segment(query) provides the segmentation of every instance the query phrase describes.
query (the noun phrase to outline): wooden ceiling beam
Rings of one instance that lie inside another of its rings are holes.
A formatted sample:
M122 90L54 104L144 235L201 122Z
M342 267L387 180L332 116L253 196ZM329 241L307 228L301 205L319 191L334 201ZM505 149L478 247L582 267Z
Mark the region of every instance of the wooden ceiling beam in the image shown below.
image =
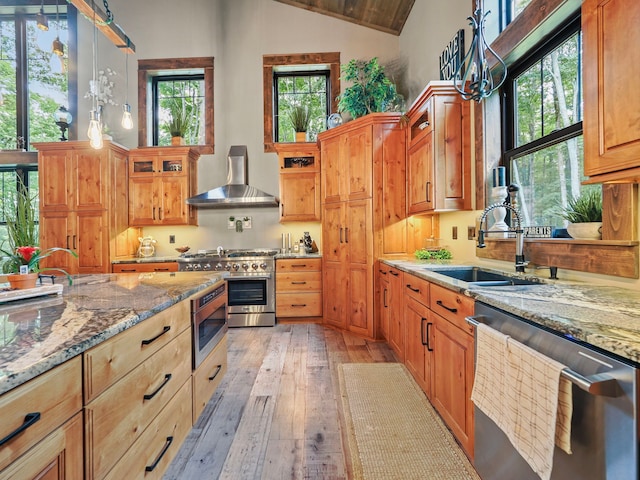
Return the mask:
M135 45L121 28L121 27L113 22L107 24L107 15L97 6L95 6L95 19L97 28L117 47L121 49L126 53L131 54L135 53ZM93 22L94 16L94 12L91 0L66 0L70 3L75 6L78 11L90 21Z

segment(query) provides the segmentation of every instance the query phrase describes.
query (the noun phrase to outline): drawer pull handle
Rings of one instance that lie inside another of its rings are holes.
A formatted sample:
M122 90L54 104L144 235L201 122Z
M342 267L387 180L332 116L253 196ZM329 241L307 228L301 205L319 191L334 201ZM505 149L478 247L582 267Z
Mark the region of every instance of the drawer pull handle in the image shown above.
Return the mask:
M218 375L220 372L222 368L222 365L217 365L216 369L213 375L209 377L209 381L213 381Z
M445 306L441 300L437 300L436 303L438 305L453 313L457 313L457 308L452 308Z
M393 271L389 271L390 274L396 277L400 276L399 275L399 273Z
M164 272L169 271L169 268L166 267L162 268L158 267L153 269L155 270L153 271L160 272Z
M430 340L430 326L433 324L430 322L429 321L426 325L426 336L427 340L426 344L428 352L429 351L433 351L433 349L430 345L429 338Z
M308 282L304 281L292 281L291 284L294 285L304 285Z
M41 416L40 412L34 412L26 414L23 424L5 437L0 440L0 446L1 446L8 442L31 426L40 420Z
M407 284L406 287L412 291L418 293L420 293L420 289L417 289L412 287L411 284Z
M292 307L305 307L308 305L304 304L291 304Z
M386 308L388 308L389 305L388 304L387 298L388 290L385 288L383 291L383 306Z
M384 275L388 274L387 273L387 272L380 269L379 272Z
M136 272L136 269L127 269L123 268L122 270L121 268L121 272L128 273Z
M308 266L305 264L292 264L291 267L294 268L304 268Z
M162 383L153 393L144 395L144 400L149 400L159 393L162 388L169 382L172 377L172 374L166 374L165 377L164 381Z
M169 331L172 328L169 326L164 326L163 331L154 337L150 339L142 340L141 345L142 343L142 346L148 345L150 344Z
M157 466L164 456L171 445L173 441L174 436L170 436L166 438L166 442L165 445L159 455L156 459L152 465L148 466L145 467L145 471L148 472L152 472Z

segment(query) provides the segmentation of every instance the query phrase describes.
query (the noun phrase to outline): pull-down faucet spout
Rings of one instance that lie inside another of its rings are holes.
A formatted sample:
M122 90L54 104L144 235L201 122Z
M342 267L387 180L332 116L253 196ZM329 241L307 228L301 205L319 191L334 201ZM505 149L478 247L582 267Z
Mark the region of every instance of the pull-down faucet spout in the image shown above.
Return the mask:
M488 229L487 230L483 229L483 225L486 221L488 213L497 208L504 208L511 211L516 221L516 227L505 230L508 232L512 232L516 234L516 243L515 266L516 272L525 273L525 267L529 264L525 260L523 251L524 249L524 238L521 219L519 211L512 205L506 202L502 203L496 203L488 206L484 210L480 220L480 226L478 234L477 248L486 248L485 239L485 234L490 233Z

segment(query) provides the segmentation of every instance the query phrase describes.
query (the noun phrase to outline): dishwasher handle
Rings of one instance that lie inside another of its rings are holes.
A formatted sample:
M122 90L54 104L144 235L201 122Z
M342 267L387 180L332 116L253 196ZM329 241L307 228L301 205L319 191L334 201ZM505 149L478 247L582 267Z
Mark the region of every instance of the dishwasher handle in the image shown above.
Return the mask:
M568 368L561 370L561 376L577 386L581 389L595 396L616 397L620 395L620 389L616 380L605 374L597 374L586 377L577 372ZM482 316L469 316L464 318L467 323L475 327L484 322L481 321Z

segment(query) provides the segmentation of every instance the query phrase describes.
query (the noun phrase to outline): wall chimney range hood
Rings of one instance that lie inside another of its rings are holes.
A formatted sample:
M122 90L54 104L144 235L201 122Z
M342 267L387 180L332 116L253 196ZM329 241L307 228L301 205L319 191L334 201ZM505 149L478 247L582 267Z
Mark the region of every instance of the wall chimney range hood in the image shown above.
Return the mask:
M279 199L256 188L248 185L247 176L248 157L246 145L240 146L231 146L228 155L228 169L227 184L186 199L187 204L202 208L215 208L256 207L278 207Z

